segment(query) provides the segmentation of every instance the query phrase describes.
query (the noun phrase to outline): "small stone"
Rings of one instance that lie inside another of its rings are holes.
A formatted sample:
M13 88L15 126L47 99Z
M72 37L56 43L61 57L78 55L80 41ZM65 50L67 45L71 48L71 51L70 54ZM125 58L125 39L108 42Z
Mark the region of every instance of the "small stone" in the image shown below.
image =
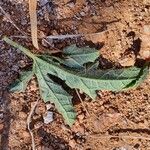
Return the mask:
M47 113L44 117L43 115L44 122L45 124L49 124L50 123L53 121L53 112L49 111L47 111Z
M128 147L120 147L115 150L128 150Z
M50 2L47 0L41 0L39 4L41 7L44 6L46 6L47 2L48 3Z
M54 106L52 104L48 103L46 105L46 109L48 110L52 108Z
M75 3L73 2L71 2L67 4L68 7L73 8L75 5Z
M82 17L86 15L85 12L81 12L80 14Z

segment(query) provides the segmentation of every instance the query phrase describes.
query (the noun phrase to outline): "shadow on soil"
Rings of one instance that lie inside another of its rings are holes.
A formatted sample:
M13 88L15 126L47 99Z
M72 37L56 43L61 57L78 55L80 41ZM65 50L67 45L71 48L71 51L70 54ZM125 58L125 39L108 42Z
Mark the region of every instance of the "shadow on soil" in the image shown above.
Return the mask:
M109 132L110 134L117 133L128 133L126 132L135 133L140 133L138 134L142 133L145 133L149 135L150 135L150 129L146 129L145 127L145 129L139 128L137 129L128 128L124 129L121 129L115 130L111 132Z
M9 107L10 101L8 97L8 93L3 91L1 95L0 94L0 99L1 105L3 112L2 111L3 115L3 123L4 127L1 133L0 149L3 150L8 150L8 148L9 138L8 140L10 127L11 114L8 105Z
M38 131L38 135L41 139L41 144L48 148L52 150L69 150L69 147L66 141L65 141L61 138L57 136L55 136L52 134L47 132L42 128L41 127Z

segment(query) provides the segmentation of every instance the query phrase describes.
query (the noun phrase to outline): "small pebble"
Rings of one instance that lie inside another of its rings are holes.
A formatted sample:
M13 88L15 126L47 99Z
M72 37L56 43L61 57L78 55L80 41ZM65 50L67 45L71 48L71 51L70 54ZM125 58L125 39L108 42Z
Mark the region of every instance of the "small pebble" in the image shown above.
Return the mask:
M49 124L50 123L53 121L53 112L49 111L47 111L47 113L44 117L43 115L44 122L45 124Z
M48 103L46 105L46 109L48 110L52 108L54 106L52 104Z
M67 4L68 7L73 8L75 5L75 3L73 2L71 2Z

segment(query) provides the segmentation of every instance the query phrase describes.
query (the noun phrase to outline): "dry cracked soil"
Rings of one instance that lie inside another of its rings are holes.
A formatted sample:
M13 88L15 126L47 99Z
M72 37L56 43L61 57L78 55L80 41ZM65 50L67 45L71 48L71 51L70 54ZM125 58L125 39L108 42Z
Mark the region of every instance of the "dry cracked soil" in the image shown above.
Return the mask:
M38 18L38 31L40 50L35 50L30 39L25 37L30 36L30 26L28 6L28 0L0 0L0 132L1 150L31 150L31 137L27 129L27 118L35 102L39 100L30 124L34 137L37 150L150 150L150 75L138 88L120 92L98 91L97 101L93 101L85 95L81 94L83 101L83 105L80 101L78 95L74 93L73 103L77 114L77 118L75 124L70 128L65 125L62 117L51 103L44 104L39 95L39 91L35 77L32 78L25 92L21 93L9 93L8 87L18 76L21 70L32 64L31 60L24 55L19 51L8 45L2 41L2 37L6 35L21 44L30 49L35 53L50 53L53 51L61 50L68 45L75 44L82 46L88 45L96 48L100 50L101 55L99 59L100 67L104 69L115 67L127 67L137 65L142 66L143 62L150 59L150 0L38 0L38 6L37 10ZM62 39L49 39L46 43L42 38L53 35L65 35L85 34L85 37L78 37ZM53 114L53 121L48 124L44 123L43 117L49 109Z

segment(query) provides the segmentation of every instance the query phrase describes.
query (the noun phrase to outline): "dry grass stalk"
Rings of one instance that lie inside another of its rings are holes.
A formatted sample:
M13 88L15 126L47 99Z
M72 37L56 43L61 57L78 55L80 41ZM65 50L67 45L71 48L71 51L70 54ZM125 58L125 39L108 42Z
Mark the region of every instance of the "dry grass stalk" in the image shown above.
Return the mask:
M30 18L31 28L31 32L32 42L35 48L39 49L38 43L37 30L37 15L36 11L37 5L37 0L29 0L29 10Z

